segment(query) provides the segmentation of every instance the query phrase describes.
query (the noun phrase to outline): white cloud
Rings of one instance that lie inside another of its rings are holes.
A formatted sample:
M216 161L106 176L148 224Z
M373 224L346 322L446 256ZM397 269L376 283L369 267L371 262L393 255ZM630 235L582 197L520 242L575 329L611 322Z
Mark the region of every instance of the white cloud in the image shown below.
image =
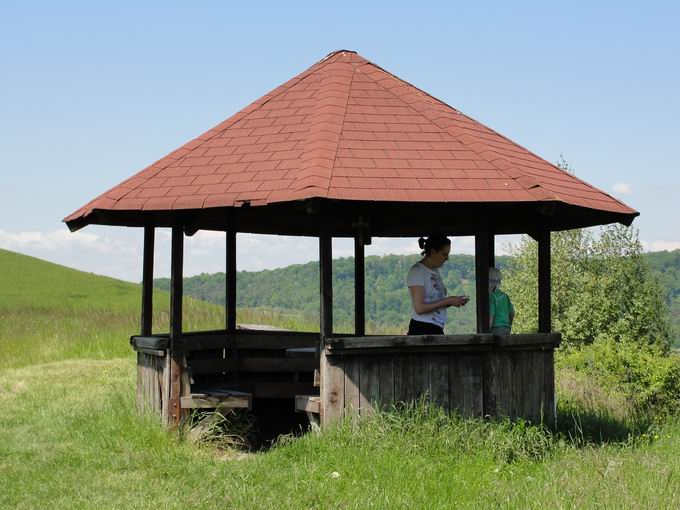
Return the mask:
M680 241L654 240L656 241L640 241L645 251L672 251L680 248Z
M616 182L613 186L613 188L612 188L614 192L623 195L628 195L632 194L632 188L629 184L621 182Z
M22 253L81 270L134 282L141 281L143 241L143 229L97 226L89 226L82 231L71 233L65 228L46 232L11 232L0 230L0 248ZM237 238L237 270L256 271L283 267L293 264L301 264L318 260L318 239L313 237L298 237L269 235L239 234ZM224 232L200 231L193 236L185 238L184 273L190 275L225 271L225 236ZM416 238L373 238L373 243L366 247L366 255L415 254L420 252ZM170 277L171 230L158 228L155 235L154 277ZM452 253L474 254L474 236L462 237L452 237ZM333 243L333 258L354 256L353 239L335 239ZM518 236L499 236L496 242L496 254L506 253L502 243ZM656 244L650 249L672 249L673 244L663 248Z
M101 227L86 231L70 232L65 228L46 232L30 231L11 232L0 230L0 248L25 254L77 269L131 281L139 281L141 277L141 229L136 237L129 228L105 236Z

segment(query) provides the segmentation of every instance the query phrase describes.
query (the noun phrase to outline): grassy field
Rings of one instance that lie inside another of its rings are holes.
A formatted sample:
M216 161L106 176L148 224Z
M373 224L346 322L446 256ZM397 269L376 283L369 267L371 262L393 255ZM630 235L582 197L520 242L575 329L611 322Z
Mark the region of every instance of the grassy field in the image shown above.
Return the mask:
M267 451L248 453L230 447L226 441L195 443L163 430L155 420L138 416L134 408L134 360L125 339L138 330L139 287L73 271L32 259L0 251L0 277L9 284L0 293L0 508L195 508L213 506L225 508L470 508L680 508L680 421L676 418L657 420L632 415L621 402L614 401L566 373L559 374L560 403L558 429L553 431L536 426L457 419L421 403L401 412L388 412L373 419L347 423L299 438L285 437ZM191 302L185 309L192 327L219 327L222 310ZM158 294L158 322L165 321L163 307L168 295ZM287 318L265 313L261 322L291 321ZM258 322L258 316L252 310L241 322Z

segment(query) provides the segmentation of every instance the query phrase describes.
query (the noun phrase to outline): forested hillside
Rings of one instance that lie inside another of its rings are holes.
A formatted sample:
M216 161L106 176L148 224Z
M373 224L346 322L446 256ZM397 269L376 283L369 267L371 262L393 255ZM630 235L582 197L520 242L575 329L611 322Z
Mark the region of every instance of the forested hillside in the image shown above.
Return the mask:
M239 307L263 307L288 311L306 316L319 314L319 298L318 263L311 262L306 264L292 265L285 268L255 272L239 271L237 281L237 299ZM366 257L366 308L367 320L379 328L406 328L410 311L410 301L405 285L406 272L419 256L388 255L380 257L376 256ZM447 333L474 331L475 319L474 286L474 257L470 255L453 255L441 271L450 294L468 294L473 298L466 307L459 309L450 309ZM660 252L646 253L645 257L663 285L666 295L666 299L676 331L680 331L680 249L672 252ZM334 313L336 329L350 331L353 320L354 307L353 298L354 273L353 258L334 259ZM185 279L185 293L196 298L224 305L225 297L225 273L211 274L203 274ZM156 279L155 284L159 289L169 290L169 279ZM509 257L499 256L496 262L501 269L508 263Z
M301 265L293 265L279 269L256 272L239 271L237 279L237 306L242 307L262 307L286 310L309 317L319 314L319 282L318 263L312 262ZM365 261L366 295L366 320L379 329L384 328L390 331L401 328L405 334L410 314L410 299L405 284L406 275L411 265L419 259L418 255L406 256L389 255L367 257ZM448 332L472 332L475 328L474 277L474 257L467 255L452 255L449 261L441 270L449 294L469 294L473 299L465 308L449 310ZM336 330L351 331L354 318L354 258L341 258L333 261L334 281L334 319ZM200 299L221 304L225 301L225 273L211 274L203 274L185 279L185 293ZM169 279L156 279L155 286L169 291ZM507 257L497 257L500 268L506 263Z
M666 297L666 301L671 315L671 321L675 329L676 335L676 345L680 343L678 337L680 337L680 250L675 250L670 252L664 251L647 253L645 255L653 271L657 274L664 289Z

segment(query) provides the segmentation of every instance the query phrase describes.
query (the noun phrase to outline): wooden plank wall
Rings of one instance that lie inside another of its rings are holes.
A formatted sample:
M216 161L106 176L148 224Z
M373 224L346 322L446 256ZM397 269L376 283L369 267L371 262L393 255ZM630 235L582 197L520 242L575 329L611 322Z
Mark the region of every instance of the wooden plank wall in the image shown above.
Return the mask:
M534 421L552 419L554 410L554 378L552 349L520 350L507 350L445 353L417 352L409 354L326 354L322 377L324 382L321 403L326 424L348 413L359 415L370 415L379 407L388 407L397 402L407 402L425 397L450 412L455 411L464 417L503 416L515 419L520 417Z
M167 389L167 356L160 356L141 352L137 352L137 381L136 398L138 410L142 413L153 413L160 417L163 415L163 407L164 395Z

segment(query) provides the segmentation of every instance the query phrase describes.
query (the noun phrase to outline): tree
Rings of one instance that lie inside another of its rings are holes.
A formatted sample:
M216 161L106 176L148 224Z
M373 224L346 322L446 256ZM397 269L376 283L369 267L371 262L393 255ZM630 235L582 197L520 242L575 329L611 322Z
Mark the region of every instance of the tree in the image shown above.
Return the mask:
M658 347L665 351L670 347L671 329L662 287L643 257L637 229L618 225L609 225L600 229L598 235L584 229L556 232L551 234L552 280L552 308L553 330L562 332L564 343L568 345L590 344L598 340L635 343ZM517 312L517 318L513 329L517 332L537 331L537 245L531 238L524 237L514 248L506 274L504 287L514 302Z

